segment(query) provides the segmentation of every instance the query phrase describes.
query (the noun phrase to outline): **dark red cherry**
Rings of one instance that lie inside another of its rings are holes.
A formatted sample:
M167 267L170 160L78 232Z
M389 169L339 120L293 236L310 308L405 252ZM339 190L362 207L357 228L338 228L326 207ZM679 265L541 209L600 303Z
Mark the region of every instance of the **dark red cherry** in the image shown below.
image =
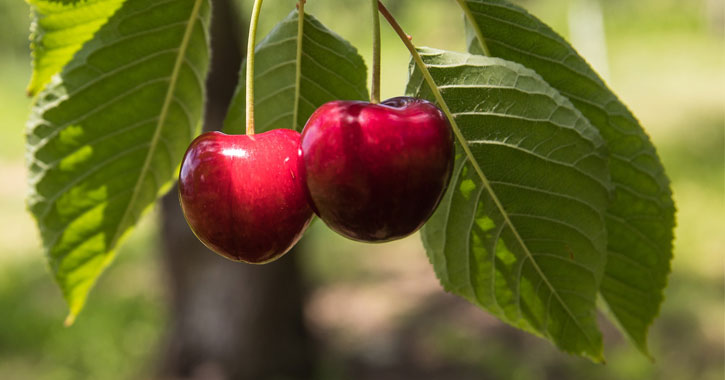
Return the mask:
M303 131L301 144L302 166L311 206L324 222L334 230L349 238L362 241L383 242L401 238L418 230L429 218L437 206L450 180L454 156L453 138L450 125L442 111L428 101L407 97L396 97L377 104L358 101L333 101L318 108L309 119Z
M291 130L279 129L251 136L243 135L228 135L218 132L204 133L192 142L183 159L179 180L179 196L186 220L198 238L208 247L219 254L232 260L253 263L264 263L278 258L288 251L299 239L311 220L313 215L306 198L303 179L299 174L299 161L300 133Z

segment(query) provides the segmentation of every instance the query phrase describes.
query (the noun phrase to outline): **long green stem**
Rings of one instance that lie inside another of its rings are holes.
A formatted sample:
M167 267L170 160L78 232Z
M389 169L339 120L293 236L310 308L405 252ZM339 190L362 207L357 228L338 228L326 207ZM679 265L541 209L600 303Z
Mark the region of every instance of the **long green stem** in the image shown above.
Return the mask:
M372 68L371 91L371 103L380 103L380 89L381 67L381 46L380 23L378 9L378 0L372 0L373 22L373 63Z
M295 100L293 114L292 129L298 129L298 122L300 101L301 85L301 73L302 51L302 47L304 35L304 7L307 0L299 0L297 7L298 11L298 22L296 54L295 78Z
M254 55L257 27L260 12L263 0L255 0L251 16L249 33L248 38L246 72L246 134L250 136L254 135L255 132L254 127Z

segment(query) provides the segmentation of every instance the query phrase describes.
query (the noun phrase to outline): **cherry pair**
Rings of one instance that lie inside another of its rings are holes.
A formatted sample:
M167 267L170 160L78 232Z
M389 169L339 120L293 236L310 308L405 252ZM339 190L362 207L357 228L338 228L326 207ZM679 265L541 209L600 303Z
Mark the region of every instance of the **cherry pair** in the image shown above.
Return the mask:
M453 160L453 141L450 126L444 114L429 101L399 96L377 104L358 101L333 101L322 106L313 113L301 134L293 130L279 129L250 136L207 132L191 142L182 163L179 181L179 194L185 217L195 234L206 246L229 259L251 263L264 263L279 258L299 240L315 213L332 229L356 241L383 242L401 238L418 230L435 210L450 179Z

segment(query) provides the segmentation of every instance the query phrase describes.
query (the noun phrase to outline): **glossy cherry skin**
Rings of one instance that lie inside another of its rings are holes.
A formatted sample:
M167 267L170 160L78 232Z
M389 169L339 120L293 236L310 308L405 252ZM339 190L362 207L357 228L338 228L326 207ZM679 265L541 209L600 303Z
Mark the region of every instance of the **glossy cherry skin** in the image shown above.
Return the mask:
M454 149L451 128L444 114L433 104L424 100L399 96L377 104L358 101L333 101L318 108L308 120L302 134L301 150L303 170L312 208L329 227L341 234L355 240L373 242L383 242L398 239L417 231L429 218L437 206L449 182L452 170Z
M300 133L291 130L279 129L251 136L243 135L228 135L218 132L204 133L192 142L183 158L179 179L179 193L181 205L188 224L199 239L209 248L223 256L232 260L260 264L279 258L297 242L314 216L307 202L303 179L299 174L299 157Z

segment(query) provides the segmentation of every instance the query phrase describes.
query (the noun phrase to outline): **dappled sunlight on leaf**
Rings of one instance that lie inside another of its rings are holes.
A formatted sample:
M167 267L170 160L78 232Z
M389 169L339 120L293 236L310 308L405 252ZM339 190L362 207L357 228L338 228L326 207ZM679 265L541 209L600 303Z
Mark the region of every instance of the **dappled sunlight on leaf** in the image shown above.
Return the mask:
M70 307L69 323L81 309L90 289L106 266L110 263L119 244L163 190L167 190L188 144L198 131L202 112L204 83L208 62L208 42L209 4L207 0L175 0L158 3L135 0L126 0L123 4L63 68L36 98L27 131L30 177L29 208L37 220L50 267ZM102 1L90 1L68 12L88 12L83 6L101 6ZM66 30L82 41L80 31ZM51 15L40 14L41 20L51 21ZM39 0L36 11L44 11Z

